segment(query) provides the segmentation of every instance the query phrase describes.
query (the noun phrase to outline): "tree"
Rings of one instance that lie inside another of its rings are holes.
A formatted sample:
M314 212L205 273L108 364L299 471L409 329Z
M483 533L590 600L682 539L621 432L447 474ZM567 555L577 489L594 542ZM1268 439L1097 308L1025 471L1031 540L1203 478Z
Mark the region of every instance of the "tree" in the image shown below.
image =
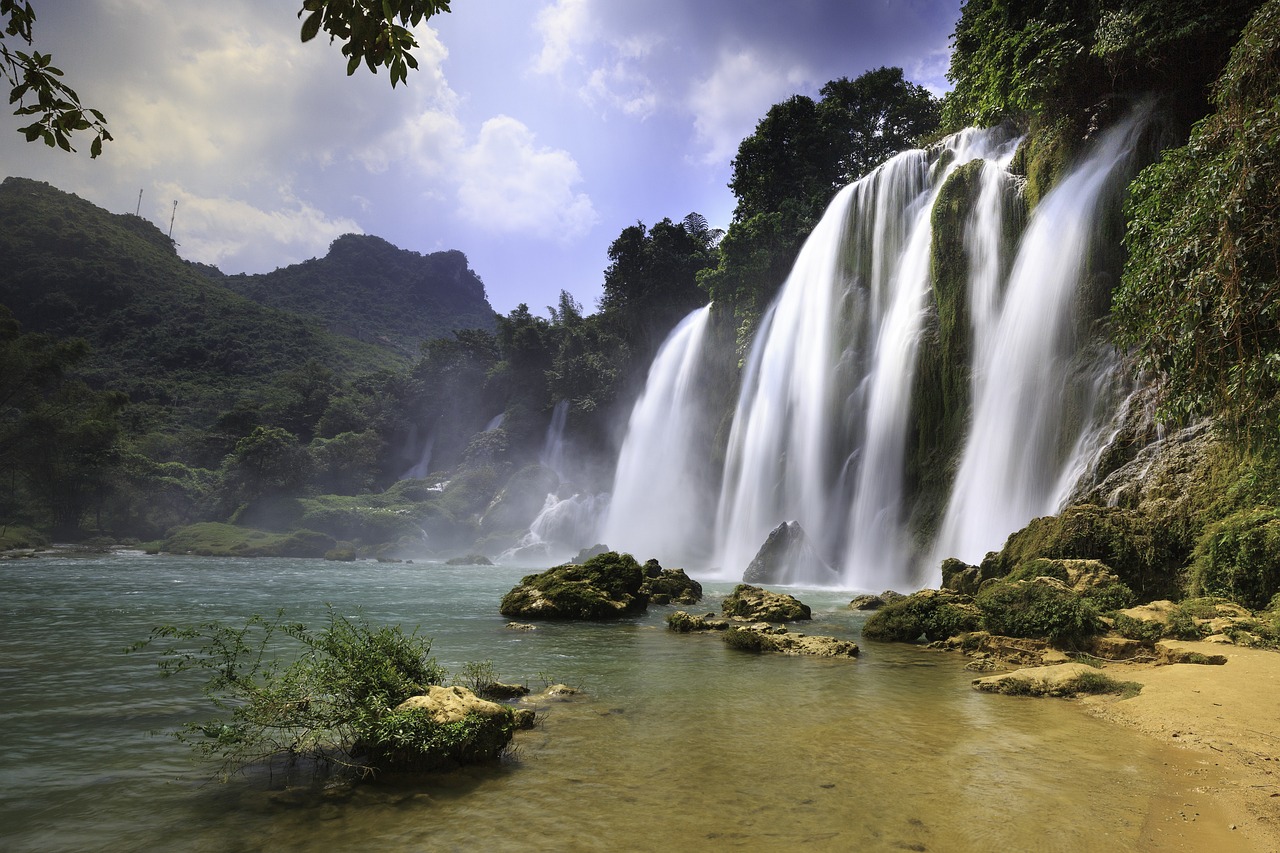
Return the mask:
M62 80L63 72L52 64L51 55L12 49L4 38L18 38L31 47L36 16L30 0L0 0L0 20L6 21L0 35L0 72L10 85L9 104L18 103L13 115L35 118L33 122L18 129L30 143L41 139L48 145L72 152L71 137L75 132L93 132L90 154L93 159L101 155L103 143L112 139L100 110L83 107L76 92ZM297 16L302 19L301 40L308 43L323 30L334 41L342 42L342 54L348 58L347 73L351 76L363 62L375 75L379 67L388 68L392 87L406 81L409 70L418 68L412 52L418 45L410 29L437 13L448 13L451 0L305 0Z
M692 213L680 225L665 218L647 230L642 222L626 228L609 248L610 265L605 271L603 293L599 306L646 362L644 355L652 353L680 319L707 300L697 283L698 273L715 265L717 257L715 247L717 237L701 215Z
M35 16L31 3L24 0L0 0L0 19L6 19L3 32L0 36L0 70L10 87L9 104L17 104L14 115L35 120L17 130L25 136L27 142L42 140L50 147L56 146L66 151L73 151L70 140L74 132L88 131L95 133L90 150L91 158L101 155L103 142L111 140L103 114L96 109L83 107L76 92L62 81L63 72L52 64L52 56L37 51L11 50L5 38L17 38L32 46Z
M833 139L837 187L858 179L897 153L910 148L922 137L937 129L940 118L940 103L923 87L905 80L901 68L884 67L865 73L853 81L843 78L829 82L821 89L820 118Z
M415 26L435 13L448 12L450 0L305 0L297 17L302 18L301 41L310 41L322 30L330 35L330 42L343 41L342 54L348 57L347 74L352 75L362 62L375 74L380 65L389 69L392 87L406 80L408 70L418 68L411 51L419 45L407 26Z

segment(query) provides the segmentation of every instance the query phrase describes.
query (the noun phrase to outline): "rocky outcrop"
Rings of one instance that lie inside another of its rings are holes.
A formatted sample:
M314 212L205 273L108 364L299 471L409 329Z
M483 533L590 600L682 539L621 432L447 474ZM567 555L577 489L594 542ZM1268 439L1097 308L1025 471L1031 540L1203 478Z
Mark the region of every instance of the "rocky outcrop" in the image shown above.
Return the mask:
M647 596L650 603L658 605L679 604L696 604L701 600L703 593L701 585L689 577L682 568L663 569L656 559L650 559L643 567L644 579L640 587L641 593Z
M863 636L870 639L894 642L917 642L922 636L928 641L940 641L959 634L976 630L981 627L981 617L971 597L946 590L926 589L887 604L875 612L863 627Z
M777 622L787 622L812 619L810 608L789 594L772 592L758 587L740 583L722 603L722 612L727 616L752 621Z
M567 564L555 567L539 574L527 576L501 600L500 613L510 618L603 620L617 618L643 612L648 604L648 596L641 590L645 579L642 568L631 555L608 552L591 558L581 565Z
M858 657L859 649L855 643L830 636L812 636L801 633L794 633L783 627L760 623L729 627L722 636L723 641L732 648L757 653L771 652L797 656L842 657Z
M677 610L667 616L666 622L669 630L679 633L690 633L728 630L731 626L731 621L724 619L717 619L713 613L708 613L704 615L691 614L682 610Z
M979 691L1017 695L1067 697L1083 693L1122 693L1128 690L1138 691L1140 685L1115 680L1098 669L1079 663L1065 663L1049 666L1026 668L1012 672L975 679L971 685Z
M651 604L695 604L702 599L702 586L679 568L665 569L655 560L649 560L642 568L630 554L606 552L591 557L581 564L571 563L555 567L540 574L527 576L503 598L500 608L502 615L515 618L566 619L608 619L642 612Z
M397 736L367 747L375 754L378 766L398 770L416 770L433 769L497 758L507 748L518 724L516 712L508 706L483 699L465 687L432 685L425 694L411 697L396 707L392 713L397 722Z
M804 583L821 585L837 583L839 579L837 574L820 556L797 521L788 521L780 524L770 533L745 571L742 580L749 584L775 584Z

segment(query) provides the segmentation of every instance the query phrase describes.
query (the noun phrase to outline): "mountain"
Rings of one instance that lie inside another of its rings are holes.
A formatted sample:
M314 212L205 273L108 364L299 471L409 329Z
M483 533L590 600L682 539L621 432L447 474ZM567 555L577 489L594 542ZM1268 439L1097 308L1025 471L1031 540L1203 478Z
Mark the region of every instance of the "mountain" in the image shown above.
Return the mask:
M487 301L482 280L469 268L466 256L460 251L443 251L424 255L399 248L376 236L348 234L333 241L325 258L313 259L265 274L228 276L220 280L225 286L257 302L321 320L332 331L360 339L393 345L415 355L422 341L447 336L454 330L478 328L493 332L496 326L495 313Z
M86 339L93 351L83 375L92 385L126 392L135 404L142 404L159 423L198 425L239 404L254 405L280 376L314 360L342 378L386 368L401 369L409 363L401 349L363 342L327 331L317 320L259 304L221 285L223 278L177 257L173 242L148 221L131 214L116 215L43 182L9 176L0 185L0 303L9 307L25 331Z

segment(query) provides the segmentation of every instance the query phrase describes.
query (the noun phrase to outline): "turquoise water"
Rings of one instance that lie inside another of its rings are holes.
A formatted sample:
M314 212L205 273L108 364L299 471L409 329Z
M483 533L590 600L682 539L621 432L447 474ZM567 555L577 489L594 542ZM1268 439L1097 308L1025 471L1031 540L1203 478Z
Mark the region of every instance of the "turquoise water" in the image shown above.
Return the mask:
M671 635L662 624L667 607L619 624L543 624L534 632L508 630L497 601L528 570L276 559L232 560L115 554L92 558L48 558L0 563L0 849L9 851L124 850L762 850L1101 851L1143 849L1143 826L1165 788L1169 755L1064 703L977 694L957 657L909 647L867 643L858 661L752 656L728 650L715 637ZM165 731L208 714L193 683L159 679L153 656L123 652L156 625L221 620L233 623L283 607L290 618L320 623L328 603L349 616L360 610L370 622L421 626L440 662L456 671L466 661L491 659L503 680L542 685L544 676L582 690L573 701L541 704L542 725L519 736L513 759L453 774L365 786L346 798L298 797L264 774L218 783ZM847 594L799 592L816 614L809 632L857 638L862 617L843 609ZM730 585L710 584L702 610L714 610Z

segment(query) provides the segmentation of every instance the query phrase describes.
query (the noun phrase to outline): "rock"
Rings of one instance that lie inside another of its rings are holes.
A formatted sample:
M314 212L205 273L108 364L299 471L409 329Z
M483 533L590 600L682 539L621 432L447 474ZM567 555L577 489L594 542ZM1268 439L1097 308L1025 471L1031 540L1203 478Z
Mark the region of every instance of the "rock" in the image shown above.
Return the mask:
M858 657L859 649L855 643L829 636L812 636L790 632L784 628L776 628L767 624L732 626L723 635L724 642L733 648L757 653L770 652L799 656L844 657Z
M483 566L492 566L495 564L487 557L480 554L467 554L467 555L455 557L447 560L445 564L449 566L462 566L466 565Z
M545 695L549 697L558 698L576 695L580 692L578 690L562 683L558 683L547 688Z
M969 565L956 558L947 558L941 563L942 589L968 595L976 594L984 578L979 567Z
M782 522L770 533L745 571L742 579L745 583L756 584L768 583L773 584L804 583L818 585L836 584L839 579L838 575L819 555L797 521Z
M465 687L458 686L448 687L432 685L425 694L411 697L396 707L395 711L422 710L427 712L433 722L441 724L458 722L472 714L484 718L511 717L511 709L501 704L483 699Z
M572 561L574 564L582 564L593 557L609 552L611 550L606 545L597 543L597 544L590 546L579 551Z
M696 604L701 600L703 593L701 585L687 576L682 568L663 569L657 560L651 559L643 566L644 580L641 585L641 592L649 597L650 602L657 605L680 604Z
M1177 606L1170 600L1157 600L1147 604L1121 610L1121 614L1137 620L1156 622L1163 625L1167 625L1171 614Z
M739 584L729 596L724 599L721 611L727 616L749 620L780 622L807 620L812 619L810 608L789 594L771 592L758 587L746 584Z
M510 630L527 631L537 630L537 626L532 624L516 622L508 622L505 627Z
M390 769L421 770L494 759L506 748L516 727L516 713L506 705L482 699L464 686L445 687L436 685L428 688L425 694L408 698L394 709L397 714L408 712L401 725L411 725L410 721L418 711L433 725L448 725L468 719L480 722L466 729L465 738L452 737L444 730L428 728L407 739L409 743L417 742L429 745L424 750L402 744L388 748L375 745L371 748L378 766Z
M527 686L523 685L505 683L498 681L493 681L484 685L482 690L483 698L494 700L507 700L522 697L529 694L530 690Z
M908 595L892 590L885 590L879 596L883 601L886 606L905 599L909 596Z
M1179 647L1161 642L1155 645L1155 651L1158 656L1158 665L1186 664L1215 665L1223 665L1227 663L1227 659L1224 655L1212 654L1207 654ZM1203 642L1211 642L1213 638L1206 638ZM1225 642L1230 643L1230 638L1223 638Z
M510 617L545 619L574 619L593 620L612 619L643 612L648 604L648 597L641 589L644 579L641 567L630 555L607 552L588 559L583 565L567 564L555 567L540 574L527 576L501 600L500 614Z
M1111 692L1121 686L1098 669L1079 663L1067 663L1048 666L1033 667L976 679L972 682L972 686L979 691L1018 695L1063 697L1082 693Z
M536 724L536 713L533 709L525 708L513 709L515 728L519 730L528 730L534 728Z
M884 606L886 603L882 597L874 594L863 594L854 597L849 604L847 609L862 611L869 611L876 610Z
M1150 657L1150 647L1139 640L1110 636L1096 636L1089 640L1088 649L1089 653L1104 660L1112 661L1131 660L1143 656Z
M682 610L678 610L668 615L666 621L669 630L679 633L684 633L728 630L730 626L729 621L722 619L716 619L712 613L701 615L694 615Z

